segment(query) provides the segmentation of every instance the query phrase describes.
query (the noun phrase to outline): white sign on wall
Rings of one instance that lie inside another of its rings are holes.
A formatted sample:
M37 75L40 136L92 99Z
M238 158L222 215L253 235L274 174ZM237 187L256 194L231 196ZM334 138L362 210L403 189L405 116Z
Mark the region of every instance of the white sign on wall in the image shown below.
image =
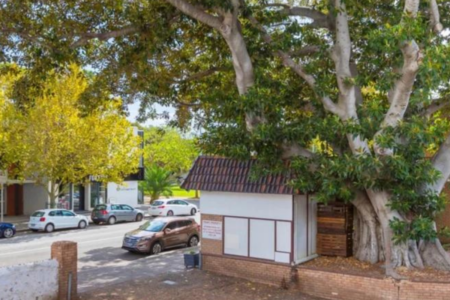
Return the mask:
M203 220L202 223L202 238L209 239L218 240L222 240L222 232L223 224L221 221L217 221Z

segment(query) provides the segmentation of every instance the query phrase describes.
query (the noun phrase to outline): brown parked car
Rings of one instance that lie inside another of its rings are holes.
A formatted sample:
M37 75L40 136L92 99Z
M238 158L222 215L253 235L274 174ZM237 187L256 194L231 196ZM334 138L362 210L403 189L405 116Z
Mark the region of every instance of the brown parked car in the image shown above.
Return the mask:
M174 218L160 218L147 222L135 230L128 233L124 236L122 248L132 252L146 253L153 254L157 254L166 249L182 246L197 246L199 242L199 226L194 219L187 217L178 217Z

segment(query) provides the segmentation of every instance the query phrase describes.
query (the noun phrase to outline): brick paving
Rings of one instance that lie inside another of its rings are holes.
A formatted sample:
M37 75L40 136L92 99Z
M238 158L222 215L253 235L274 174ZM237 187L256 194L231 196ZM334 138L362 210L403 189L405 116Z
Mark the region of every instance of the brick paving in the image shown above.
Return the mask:
M324 300L319 298L302 294L294 289L287 290L271 286L253 283L245 280L214 274L204 271L194 270L183 272L169 274L155 278L143 278L122 283L100 287L79 295L79 300L123 300L147 299L170 300L182 299L185 300L226 300L230 299L239 300Z

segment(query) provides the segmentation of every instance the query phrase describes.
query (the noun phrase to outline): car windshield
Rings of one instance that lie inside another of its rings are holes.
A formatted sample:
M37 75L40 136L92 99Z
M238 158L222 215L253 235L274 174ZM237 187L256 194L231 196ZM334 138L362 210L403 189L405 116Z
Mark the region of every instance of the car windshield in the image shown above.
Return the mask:
M159 221L153 221L151 222L149 221L140 226L139 229L151 232L158 232L162 231L162 230L166 224L166 222L158 220Z
M107 206L105 205L97 205L94 209L94 211L107 210Z
M37 211L33 213L32 216L33 217L40 217L44 216L45 212L39 211Z
M154 202L153 202L152 206L159 206L164 204L164 202L162 201L156 201Z

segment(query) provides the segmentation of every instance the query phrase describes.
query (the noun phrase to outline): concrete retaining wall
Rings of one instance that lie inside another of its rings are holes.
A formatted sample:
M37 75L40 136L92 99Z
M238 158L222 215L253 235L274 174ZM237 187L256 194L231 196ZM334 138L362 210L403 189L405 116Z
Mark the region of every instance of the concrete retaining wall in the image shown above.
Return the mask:
M58 261L54 260L49 260L0 268L0 300L21 300L25 299L42 300L53 300L57 298L58 288Z

